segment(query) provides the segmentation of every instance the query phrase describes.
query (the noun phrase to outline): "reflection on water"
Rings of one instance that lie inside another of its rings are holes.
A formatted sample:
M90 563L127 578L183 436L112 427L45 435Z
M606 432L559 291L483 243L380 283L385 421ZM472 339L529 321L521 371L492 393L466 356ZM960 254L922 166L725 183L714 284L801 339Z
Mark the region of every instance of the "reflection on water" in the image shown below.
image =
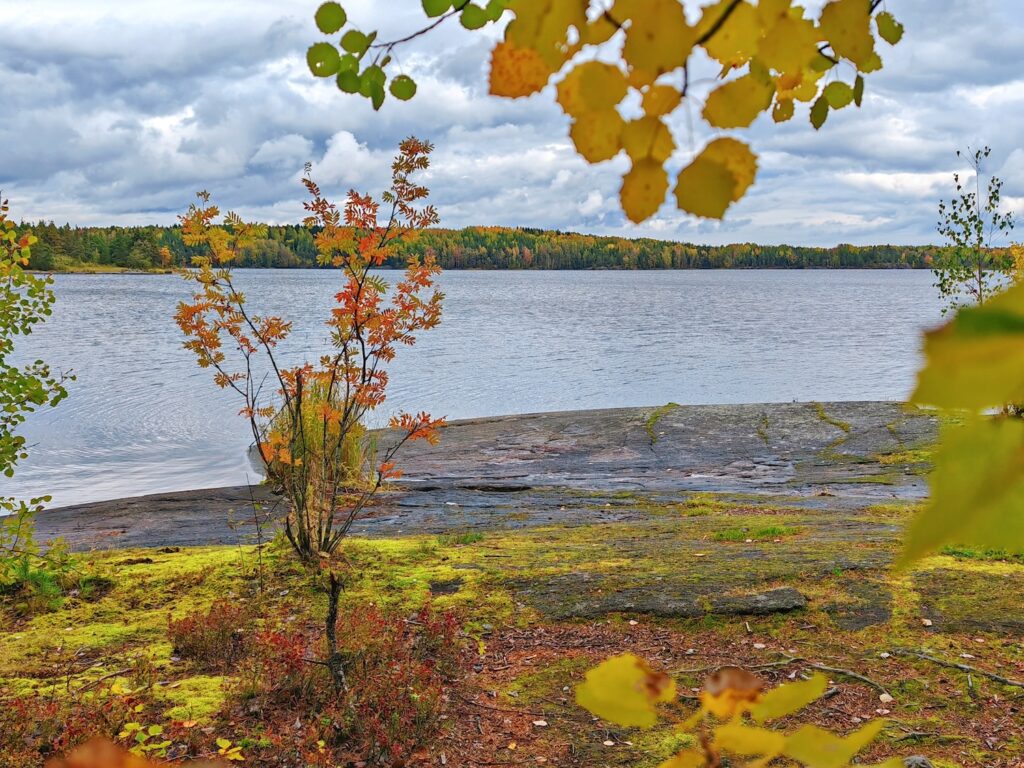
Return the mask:
M440 279L447 296L443 324L411 349L402 349L393 369L390 408L424 409L451 418L556 410L680 403L724 403L811 400L901 399L908 395L919 360L919 331L940 319L931 273L904 271L822 271L528 272L449 272ZM58 303L53 318L23 345L23 355L76 371L69 398L53 411L33 415L26 426L32 454L0 492L25 496L50 493L58 505L188 488L243 484L251 473L245 457L248 435L235 398L216 388L183 348L172 316L177 302L187 296L188 286L176 276L63 276L57 278ZM338 273L319 271L239 271L251 303L293 317L296 329L286 352L292 360L315 359L323 341L322 321L338 285Z

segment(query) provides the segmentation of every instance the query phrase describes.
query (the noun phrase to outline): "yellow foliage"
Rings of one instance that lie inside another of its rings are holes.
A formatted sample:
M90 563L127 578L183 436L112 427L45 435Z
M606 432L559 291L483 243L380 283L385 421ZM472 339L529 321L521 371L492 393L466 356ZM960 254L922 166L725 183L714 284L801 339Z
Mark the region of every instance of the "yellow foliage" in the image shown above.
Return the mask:
M525 97L541 90L546 84L552 72L537 51L531 48L520 48L509 42L503 42L496 45L492 53L490 79L490 91L492 95L513 98Z
M736 128L749 126L771 103L773 92L772 86L751 73L740 78L728 82L720 86L709 95L702 113L704 117L711 125L722 128Z
M621 137L622 147L634 161L649 158L662 163L670 157L675 147L671 134L667 126L658 117L646 116L641 118L627 122L624 126Z
M648 218L656 212L665 198L668 187L668 177L659 160L648 158L639 158L623 180L620 196L623 210L630 220L638 223Z
M812 725L804 725L792 733L762 727L764 722L793 714L823 696L827 686L827 679L818 673L809 680L783 685L765 693L763 681L751 672L737 667L722 667L707 677L700 695L701 708L680 727L685 731L700 727L698 746L686 747L658 768L699 768L724 764L722 754L759 758L746 764L748 768L763 768L780 757L788 757L809 768L846 768L857 754L881 732L885 721L876 720L844 738ZM655 673L634 655L626 654L606 661L586 674L586 682L577 688L577 702L592 713L619 725L649 727L654 724L656 715L654 704L674 698L675 690L666 676ZM894 760L883 764L878 768L891 768L902 763ZM756 725L748 724L743 717L748 712Z
M641 659L631 654L624 654L606 660L599 666L587 672L585 682L576 687L576 699L580 705L599 717L622 726L652 727L657 721L655 704L673 701L676 695L676 684L664 673L655 672Z
M849 765L854 756L878 736L885 724L885 720L873 720L859 730L846 737L838 737L828 731L813 725L804 725L785 740L784 755L814 768L844 768Z
M591 164L611 159L618 153L621 147L621 136L625 123L617 111L613 109L585 112L579 115L570 130L570 135L579 153Z
M865 0L831 0L817 17L789 0L709 0L692 26L685 13L701 5L683 0L612 0L600 4L585 0L498 0L468 5L459 17L470 30L508 19L503 38L491 55L490 94L517 99L541 91L548 83L557 83L557 101L571 120L570 134L578 152L590 163L611 159L623 146L636 164L642 159L667 163L677 142L668 128L650 121L674 113L690 95L703 101L702 116L713 128L746 128L768 110L777 124L794 118L797 104L813 104L808 113L813 127L822 128L830 111L852 103L861 106L864 81L861 75L883 66L875 48L875 36L895 44L904 31L892 14ZM699 216L721 218L730 202L740 199L749 185L734 185L719 165L698 159L675 180L679 208ZM372 88L355 88L383 100L382 87L393 49L416 35L374 43L362 73L358 62L338 84L345 91L370 77ZM624 199L632 202L631 217L642 211L656 212L650 194L654 175L646 167L642 174L631 170L623 180ZM710 88L690 80L690 59L696 47L721 64L720 75ZM822 75L852 62L857 71L853 91L841 83L831 87L827 98L822 95ZM643 114L629 124L624 138L622 118L614 108L625 101L632 106L631 96L638 96ZM406 74L400 89L390 91L397 98L410 98L416 90ZM432 19L451 6L430 2ZM377 33L357 31L367 41ZM654 142L647 139L649 130L656 130ZM436 20L419 33L431 31ZM318 50L333 43L316 43ZM703 91L691 95L691 86Z
M741 2L733 7L733 0L721 0L705 8L700 22L697 27L697 31L703 38L726 12L730 14L721 26L703 45L710 56L723 64L738 66L749 60L757 50L762 31L757 11L748 2Z
M746 145L734 139L722 138L714 141L688 166L679 173L675 193L679 207L694 214L710 218L721 218L730 204L740 199L755 178L757 167L756 158Z
M834 0L825 6L821 13L820 24L821 31L837 54L850 60L860 68L864 65L870 65L876 57L873 38L870 27L870 5L862 0Z

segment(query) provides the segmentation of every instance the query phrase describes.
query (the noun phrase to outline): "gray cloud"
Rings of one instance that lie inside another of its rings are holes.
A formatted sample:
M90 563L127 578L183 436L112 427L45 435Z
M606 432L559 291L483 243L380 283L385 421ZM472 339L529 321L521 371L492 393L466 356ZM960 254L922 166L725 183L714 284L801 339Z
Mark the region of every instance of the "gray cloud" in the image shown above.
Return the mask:
M813 244L933 241L937 199L949 192L958 148L986 143L994 147L991 168L1005 177L1008 204L1024 208L1024 82L1018 68L1024 28L1013 0L890 2L890 8L907 26L905 41L885 54L886 69L869 78L865 106L833 114L822 132L813 131L804 114L779 127L763 116L748 133L762 165L758 183L721 223L695 220L668 203L642 227L626 222L616 201L625 159L590 167L575 154L567 138L567 122L549 92L514 102L486 96L487 54L492 41L449 24L401 51L401 64L420 84L419 96L409 103L389 102L381 113L308 75L303 60L305 48L315 37L310 0L226 2L139 0L130 4L108 0L12 0L0 7L6 37L0 56L6 115L0 123L0 186L14 202L16 215L85 224L171 222L200 188L210 189L223 207L269 221L296 221L301 215L300 169L309 160L318 179L339 198L351 187L376 191L385 183L389 159L398 140L411 133L432 139L438 147L428 181L445 225L505 224L714 242L756 241ZM389 4L387 15L371 0L346 2L351 19L382 23L381 37L412 30L420 18L418 1ZM679 169L712 135L699 122L699 100L690 119L680 112L672 126L680 146L669 165Z

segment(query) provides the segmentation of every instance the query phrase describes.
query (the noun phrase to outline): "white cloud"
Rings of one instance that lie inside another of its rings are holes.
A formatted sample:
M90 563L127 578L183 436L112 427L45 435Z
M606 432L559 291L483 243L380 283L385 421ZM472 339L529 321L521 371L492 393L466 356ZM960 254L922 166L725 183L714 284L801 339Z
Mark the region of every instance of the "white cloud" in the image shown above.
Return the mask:
M994 148L990 167L1006 178L1005 202L1020 207L1024 194L1024 91L1018 64L1024 33L1017 0L981 0L966 7L960 0L889 4L908 29L902 45L882 53L887 67L869 78L864 107L833 113L821 133L810 128L805 111L783 126L761 118L747 134L760 158L760 180L722 223L695 220L666 203L654 218L639 227L623 219L617 200L625 159L590 167L577 156L567 138L567 121L548 90L527 100L507 101L486 95L487 54L492 38L448 24L401 51L402 66L420 83L419 96L409 103L388 102L380 113L309 75L303 60L306 46L318 36L311 22L314 0L175 0L89 0L7 0L0 8L6 39L0 51L0 78L4 82L5 118L0 124L0 186L15 204L15 215L85 224L172 222L198 189L209 188L223 208L270 221L298 221L304 192L296 179L307 160L330 196L338 200L350 186L378 193L388 177L389 161L399 140L412 132L438 145L427 182L446 226L506 224L713 242L757 241L814 244L933 241L937 198L951 193L956 149L987 144ZM418 4L348 0L346 8L365 28L380 23L382 39L408 32L422 19ZM679 148L671 163L677 169L710 138L695 99L690 120L682 112L672 120Z

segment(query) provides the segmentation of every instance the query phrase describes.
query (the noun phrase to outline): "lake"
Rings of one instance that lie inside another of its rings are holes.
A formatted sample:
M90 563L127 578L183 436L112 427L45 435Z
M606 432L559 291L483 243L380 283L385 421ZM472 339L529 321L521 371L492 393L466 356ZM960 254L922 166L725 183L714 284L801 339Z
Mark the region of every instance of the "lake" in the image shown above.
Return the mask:
M377 421L383 424L393 409L426 410L452 419L527 412L666 404L902 399L910 393L920 361L920 332L941 320L930 271L750 271L596 272L447 272L440 281L447 296L443 323L411 349L402 348L392 370L391 398ZM49 493L56 505L175 490L243 484L256 478L246 459L248 432L237 398L213 385L209 372L198 369L172 318L177 302L189 295L189 285L175 275L60 275L55 282L58 300L53 317L21 346L18 357L43 359L78 376L59 408L31 415L24 432L33 447L13 480L1 478L3 494L25 497ZM292 317L296 326L286 352L290 360L317 359L325 338L322 322L339 287L339 273L328 271L242 270L236 274L252 305Z

